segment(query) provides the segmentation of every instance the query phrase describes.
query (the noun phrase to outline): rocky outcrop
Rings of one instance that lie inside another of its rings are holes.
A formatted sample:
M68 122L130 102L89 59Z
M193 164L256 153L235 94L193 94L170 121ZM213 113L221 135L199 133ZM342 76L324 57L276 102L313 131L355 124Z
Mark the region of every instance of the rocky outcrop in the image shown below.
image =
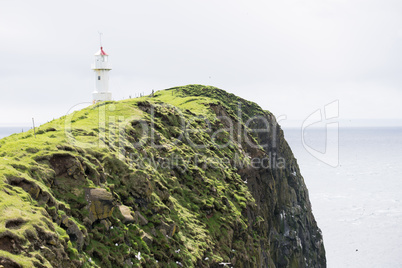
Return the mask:
M271 132L258 135L257 140L258 144L263 144L263 152L253 150L246 146L246 151L252 159L264 159L268 168L263 164L257 167L241 169L239 173L246 182L255 199L257 205L255 211L249 211L248 218L258 224L251 226L263 237L268 238L265 245L261 244L262 253L266 248L268 254L260 254L261 262L268 268L270 263L274 263L277 267L326 267L326 262L322 236L321 232L317 225L312 212L307 189L305 185L296 161L290 149L283 136L283 132L277 124L273 116L267 116L268 128ZM256 129L264 129L263 125L259 122L252 126Z
M122 220L124 224L127 224L135 222L135 220L133 216L131 214L130 208L126 206L122 205L120 205L119 208L120 212L122 215Z
M6 268L6 267L11 268L22 268L22 265L21 265L14 261L8 258L2 257L0 257L0 267L3 268L3 267Z
M62 214L60 226L63 227L68 235L71 242L76 242L77 246L76 248L80 251L81 251L84 244L84 235L76 223L67 216Z
M111 193L104 189L98 188L92 189L85 189L85 197L88 204L89 218L92 223L98 220L106 219L112 216L113 211L115 207L113 197Z
M119 102L103 102L41 127L36 138L28 132L0 140L0 201L0 266L13 267L220 267L225 263L237 267L326 267L326 262L322 236L313 216L307 190L296 161L273 115L256 105L217 88L194 85L156 92L153 96Z

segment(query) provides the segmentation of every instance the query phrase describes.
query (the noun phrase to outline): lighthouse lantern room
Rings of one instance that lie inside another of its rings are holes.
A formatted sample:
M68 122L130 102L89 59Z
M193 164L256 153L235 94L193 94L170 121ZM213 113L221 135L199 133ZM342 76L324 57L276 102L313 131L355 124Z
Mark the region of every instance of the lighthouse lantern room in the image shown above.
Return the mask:
M101 101L108 101L112 99L112 95L109 91L109 72L111 69L108 60L108 56L101 46L100 49L95 55L95 62L92 66L92 68L95 72L95 91L92 93L93 97L93 104Z

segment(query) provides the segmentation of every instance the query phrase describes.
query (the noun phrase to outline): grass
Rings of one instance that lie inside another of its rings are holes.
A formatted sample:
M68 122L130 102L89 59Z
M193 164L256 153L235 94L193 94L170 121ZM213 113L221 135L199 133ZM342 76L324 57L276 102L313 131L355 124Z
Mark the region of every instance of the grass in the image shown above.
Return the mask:
M116 102L99 103L50 122L39 127L35 138L32 130L0 139L0 214L0 234L10 230L4 226L8 220L22 218L25 222L20 229L10 231L23 240L27 252L17 256L0 249L0 255L12 259L25 267L31 267L35 258L31 257L33 252L41 255L46 266L50 265L43 252L33 250L26 238L26 230L36 233L34 224L53 234L61 241L66 241L65 250L70 257L82 262L88 267L99 267L124 266L128 259L133 260L134 266L153 267L157 260L165 267L176 267L177 260L189 267L195 267L197 262L209 256L212 262L227 260L234 232L245 232L249 223L244 213L246 206L256 203L250 192L229 162L219 160L225 157L232 158L237 154L243 158L244 152L226 130L216 137L218 143L226 146L219 148L207 130L211 126L219 129L223 126L212 107L222 107L232 118L246 120L255 114L270 115L254 104L215 88L196 85L190 85L156 92L154 97L144 97ZM116 203L123 204L140 213L148 220L148 224L142 225L137 221L128 225L122 223L121 219L115 215L108 219L114 230L107 230L98 221L90 227L86 220L88 213L83 188L103 188L113 193ZM86 245L81 252L77 251L68 234L57 222L65 213L86 235ZM52 163L56 155L70 158L69 164L75 163L80 167L72 175L58 174ZM38 195L32 196L17 185L8 185L9 177L21 177L35 185ZM161 161L180 155L176 166L166 169L162 165L155 167L150 159ZM177 225L177 230L172 238L164 236L160 228L162 221ZM236 109L239 101L246 109L239 118ZM155 238L151 244L147 244L143 237L145 233ZM182 134L184 127L190 132L179 142L176 138ZM142 252L143 258L140 262L134 257L136 252ZM43 222L44 217L54 225L53 229ZM239 251L255 251L239 245ZM51 199L43 201L44 192ZM203 146L196 149L190 142ZM155 135L153 140L143 134ZM180 247L180 254L174 253Z
M11 189L4 184L0 187L4 189L0 193L0 209L1 213L0 222L0 234L12 233L14 238L18 238L22 247L28 246L29 242L26 237L28 232L32 233L36 232L33 226L38 226L50 232L51 231L47 225L43 221L43 215L45 212L43 208L32 206L32 200L27 192ZM4 250L0 250L0 257L8 258L26 267L32 267L34 261L38 262L34 257L12 254ZM10 232L10 227L6 229L6 225L13 220L20 222L15 228L13 227ZM49 262L45 266L51 267Z

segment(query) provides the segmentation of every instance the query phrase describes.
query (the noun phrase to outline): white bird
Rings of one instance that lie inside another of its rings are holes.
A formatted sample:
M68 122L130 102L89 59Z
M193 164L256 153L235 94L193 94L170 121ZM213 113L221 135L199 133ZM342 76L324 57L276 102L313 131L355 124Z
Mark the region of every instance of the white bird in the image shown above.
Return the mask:
M115 227L111 226L110 229L113 229Z
M176 264L177 264L182 267L183 266L181 262L177 261L176 260Z
M244 181L243 181L246 185L247 183L247 179Z
M209 257L207 257L203 260L209 260Z
M232 263L228 262L220 262L219 265L227 266Z
M118 246L118 243L116 243L115 246Z
M179 249L175 251L175 253L179 253L180 251L180 249Z
M139 251L137 255L134 256L139 260L141 260L141 254Z

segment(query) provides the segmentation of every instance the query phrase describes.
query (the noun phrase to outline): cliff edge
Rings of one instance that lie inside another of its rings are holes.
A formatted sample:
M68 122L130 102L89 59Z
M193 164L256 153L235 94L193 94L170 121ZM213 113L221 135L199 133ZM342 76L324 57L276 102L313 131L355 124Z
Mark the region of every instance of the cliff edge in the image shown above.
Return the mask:
M257 105L214 87L198 85L189 85L160 91L149 96L115 102L111 101L96 104L43 125L36 130L36 138L33 130L0 139L0 266L9 267L222 267L226 265L234 267L326 267L325 252L321 233L313 216L306 186L296 161L274 116Z

